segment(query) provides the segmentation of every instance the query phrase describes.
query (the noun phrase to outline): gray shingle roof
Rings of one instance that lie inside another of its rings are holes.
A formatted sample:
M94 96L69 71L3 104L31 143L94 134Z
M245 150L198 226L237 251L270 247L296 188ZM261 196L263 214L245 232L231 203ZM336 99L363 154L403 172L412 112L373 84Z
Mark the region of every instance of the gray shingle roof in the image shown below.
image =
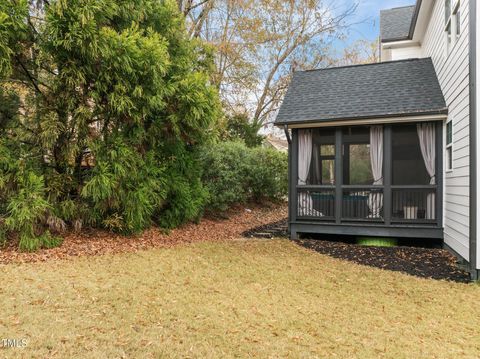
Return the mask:
M380 13L380 37L382 42L398 40L408 39L416 7L417 6L410 6L397 8L386 10L382 10Z
M430 114L447 114L447 108L432 62L430 58L424 58L351 66L299 72L294 73L291 83L278 113L275 123L279 125L286 124L352 119L360 119Z

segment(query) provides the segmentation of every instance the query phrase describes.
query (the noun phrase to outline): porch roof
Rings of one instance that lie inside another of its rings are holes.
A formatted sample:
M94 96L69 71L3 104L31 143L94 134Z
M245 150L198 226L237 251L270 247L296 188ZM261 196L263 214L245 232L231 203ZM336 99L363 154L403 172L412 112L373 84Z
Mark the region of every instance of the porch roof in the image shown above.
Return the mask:
M337 120L358 120L428 115L446 115L448 111L432 62L430 58L423 58L350 66L295 72L275 122L276 125L301 124L313 122L329 122Z

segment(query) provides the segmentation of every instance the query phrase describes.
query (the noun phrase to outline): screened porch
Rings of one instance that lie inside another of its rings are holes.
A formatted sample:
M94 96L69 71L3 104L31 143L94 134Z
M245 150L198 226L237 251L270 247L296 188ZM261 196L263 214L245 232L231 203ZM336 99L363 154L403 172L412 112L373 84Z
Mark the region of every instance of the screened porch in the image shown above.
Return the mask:
M290 221L293 232L318 232L318 226L323 226L327 233L348 232L356 233L352 226L371 228L363 233L383 235L389 234L414 236L405 230L416 228L420 230L416 234L432 237L440 237L442 222L442 121L416 123L402 124L294 129L292 133L291 170L289 175L297 181L290 181ZM336 226L336 230L332 230L332 225Z

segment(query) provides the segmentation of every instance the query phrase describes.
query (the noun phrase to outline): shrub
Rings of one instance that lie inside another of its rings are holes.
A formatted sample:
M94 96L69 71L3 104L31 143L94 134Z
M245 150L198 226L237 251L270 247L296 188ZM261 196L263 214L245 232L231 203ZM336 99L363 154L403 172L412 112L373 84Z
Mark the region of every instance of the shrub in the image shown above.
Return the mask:
M203 181L209 192L208 210L223 211L233 204L245 202L249 200L277 200L283 198L287 192L288 183L287 170L288 164L286 155L272 149L260 148L248 148L243 142L223 142L205 149L202 154L202 159L204 166Z
M209 199L208 206L210 210L217 211L225 211L232 203L245 202L248 198L248 178L250 154L248 148L242 142L223 142L205 149L202 155L202 161L204 168L203 181L209 192Z
M61 237L54 236L47 230L42 234L37 236L31 237L26 236L22 233L20 234L19 249L22 251L32 252L44 247L46 249L57 247L64 241Z
M195 150L189 150L180 144L170 149L173 153L170 157L170 162L166 170L167 177L166 180L168 191L166 197L165 205L160 212L158 216L158 222L162 227L170 229L178 226L188 221L200 219L206 203L208 199L208 192L201 181L201 164Z
M101 145L95 146L95 152L96 164L92 171L91 176L83 188L82 197L90 203L92 208L87 222L105 227L110 230L128 234L139 232L150 225L153 213L162 204L165 197L165 181L163 169L159 167L154 158L153 153L142 156L118 138L109 146Z
M139 232L157 221L169 228L200 216L208 194L201 181L201 169L195 152L201 146L216 141L221 110L217 87L210 82L214 69L213 52L210 46L188 36L183 16L175 1L141 0L67 1L53 0L44 4L38 13L40 26L35 29L28 25L30 2L23 0L13 2L0 1L0 130L0 219L5 219L0 226L20 238L20 246L25 251L57 244L57 239L51 235L69 228L80 230L84 225L103 228L127 234ZM35 74L35 79L41 79L41 87L34 81L24 81L25 73Z
M249 174L251 193L253 199L258 201L264 199L280 200L287 195L288 187L288 158L287 154L279 152L273 149L258 147L250 150L250 159Z
M32 171L25 171L21 170L16 174L16 188L14 193L9 199L7 207L7 216L5 222L7 229L18 232L20 237L20 249L30 251L35 250L42 247L42 236L44 227L43 224L48 211L51 207L44 197L44 188L43 177L36 174Z

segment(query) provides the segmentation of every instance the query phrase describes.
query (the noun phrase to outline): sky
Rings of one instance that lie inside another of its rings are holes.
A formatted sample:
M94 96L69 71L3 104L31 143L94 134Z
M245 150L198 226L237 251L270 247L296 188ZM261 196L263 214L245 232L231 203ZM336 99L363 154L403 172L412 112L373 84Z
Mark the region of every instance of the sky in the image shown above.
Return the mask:
M357 4L357 8L355 13L348 21L353 24L347 35L347 38L343 41L338 41L336 44L339 50L360 39L364 39L372 41L378 37L379 33L379 18L380 10L403 6L414 5L416 0L336 0L335 4L341 8L345 9L354 4Z

